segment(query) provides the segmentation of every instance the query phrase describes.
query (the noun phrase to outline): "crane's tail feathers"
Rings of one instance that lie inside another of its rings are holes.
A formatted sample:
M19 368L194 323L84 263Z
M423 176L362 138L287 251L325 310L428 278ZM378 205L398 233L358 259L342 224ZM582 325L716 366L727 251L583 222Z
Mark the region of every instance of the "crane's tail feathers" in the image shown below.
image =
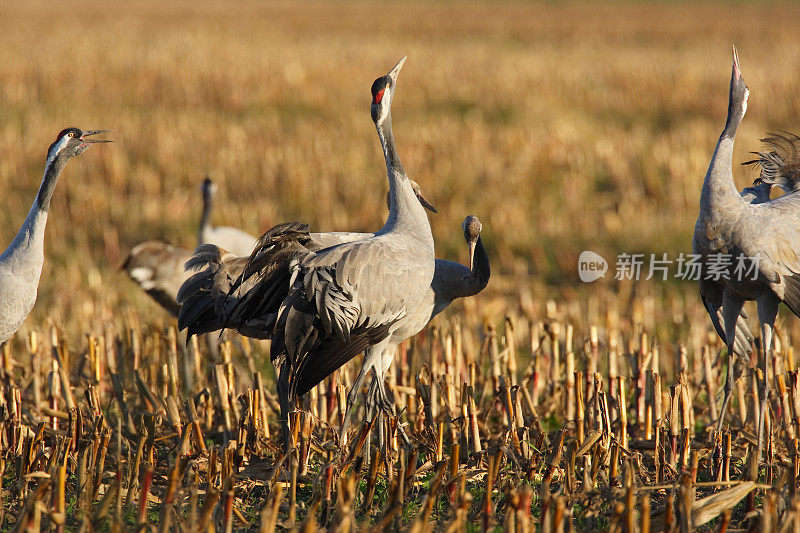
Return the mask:
M740 315L736 327L734 345L733 347L734 355L746 362L750 362L750 357L749 355L752 350L754 339L754 337L742 315Z
M207 333L221 329L221 321L215 312L214 281L225 259L233 255L216 245L206 244L198 247L192 256L185 264L185 270L198 271L184 282L178 292L177 299L180 309L178 313L178 324L179 330L187 329L188 335Z
M238 257L214 245L203 245L197 248L184 267L198 272L186 281L179 291L178 300L181 305L179 316L179 328L188 330L189 334L204 333L227 328L234 329L247 336L258 338L268 338L274 331L280 307L289 292L289 266L293 257L310 251L305 247L310 238L308 225L294 222L277 225L263 234L249 257Z
M735 337L733 345L733 353L739 358L745 361L749 361L749 355L752 350L754 337L746 321L748 316L743 307L738 317L735 332ZM718 302L714 303L701 294L703 302L712 320L715 330L724 344L726 341L726 337L723 326L724 322L723 308Z
M796 316L800 317L800 274L795 274L782 277L785 286L783 302L784 302Z
M218 267L223 261L226 256L232 256L228 251L213 244L203 244L196 248L192 256L185 264L185 270L199 270L206 267Z
M351 333L349 342L335 336L329 337L311 352L301 359L292 372L290 389L299 397L305 394L335 371L360 353L364 352L368 346L379 343L388 336L389 324L375 328Z
M309 225L296 222L290 222L277 225L267 230L259 239L247 262L240 279L234 286L234 288L254 275L260 274L264 278L265 271L274 269L279 263L285 260L282 250L291 250L296 251L300 248L304 249L309 240Z
M309 225L300 223L290 222L274 226L263 234L243 268L241 273L232 283L229 294L237 296L236 301L227 317L232 321L250 326L257 323L264 328L264 333L268 335L274 330L277 316L280 312L281 304L288 295L291 287L290 279L292 259L309 251L306 247L309 240Z
M749 165L758 165L760 169L760 179L766 183L780 186L788 191L794 190L796 186L800 187L800 136L786 131L775 132L760 140L767 145L767 149L752 153L758 157L742 164Z
M187 329L189 335L205 333L219 329L219 322L214 313L214 303L211 291L213 276L209 270L204 270L189 278L182 286L178 295L178 302L180 306L178 317L178 324L179 330Z

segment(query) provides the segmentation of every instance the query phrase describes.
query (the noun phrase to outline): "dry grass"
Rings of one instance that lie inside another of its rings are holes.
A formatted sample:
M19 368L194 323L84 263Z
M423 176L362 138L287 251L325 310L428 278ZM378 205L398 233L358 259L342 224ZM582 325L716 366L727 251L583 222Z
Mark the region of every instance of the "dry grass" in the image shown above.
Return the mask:
M164 330L165 317L116 270L126 252L137 242L159 236L192 247L199 213L199 182L207 173L218 181L222 192L215 219L257 234L277 222L296 219L323 230L367 230L383 223L384 165L367 110L369 84L403 55L408 55L394 106L394 126L404 165L442 214L431 218L439 256L464 259L459 223L468 212L480 216L495 275L485 295L452 307L477 347L484 339L483 324L500 324L507 313L519 319L519 346L530 346L528 326L554 319L544 306L548 296L557 298L557 321L575 326L575 339L588 339L590 325L598 325L605 340L619 333L621 354L646 331L661 350L665 386L672 383L678 344L688 346L697 420L708 421L701 353L705 342L718 349L693 284L579 284L574 267L581 249L592 248L609 258L618 252L688 252L703 173L725 117L730 42L736 42L752 97L737 145L736 162L745 161L767 129L797 129L800 101L796 75L800 62L796 38L800 7L793 4L571 3L275 3L243 2L2 2L0 62L0 243L9 242L26 214L39 183L46 147L62 127L114 128L116 144L95 148L70 163L55 194L46 244L47 257L38 306L10 348L21 367L6 375L6 396L12 383L25 389L23 422L35 430L41 407L31 403L33 375L47 376L49 362L33 368L24 344L28 331L48 332L50 323L61 328L79 398L87 381L78 380L78 365L88 352L87 335L121 340L120 358L129 353L130 330L146 338ZM489 359L474 359L482 365L479 410L495 417ZM490 449L508 435L497 420L486 427ZM172 462L174 440L159 441L159 469ZM205 361L196 390L212 384L214 361ZM109 373L94 385L108 407ZM130 388L137 410L158 413ZM218 417L204 427L221 444ZM554 406L556 426L544 428L544 437L567 418ZM755 176L742 168L736 182L743 187ZM245 391L252 369L242 370L238 392ZM785 346L789 345L796 321L785 322ZM142 356L160 364L167 348ZM75 489L74 464L69 462L68 488ZM20 509L7 507L6 527ZM476 456L470 465L486 465L486 456ZM160 377L144 377L155 391ZM579 354L576 367L585 371L587 362ZM600 513L611 521L613 505ZM533 350L520 349L525 362ZM524 378L522 361L515 378Z

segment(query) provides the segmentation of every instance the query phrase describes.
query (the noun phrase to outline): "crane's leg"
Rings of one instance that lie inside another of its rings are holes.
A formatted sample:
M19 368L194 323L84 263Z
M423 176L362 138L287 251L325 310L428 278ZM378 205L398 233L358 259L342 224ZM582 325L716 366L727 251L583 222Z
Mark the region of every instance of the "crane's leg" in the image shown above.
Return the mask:
M363 382L371 368L375 368L377 374L377 369L380 363L381 353L388 343L388 339L376 345L370 346L365 350L362 366L347 397L346 408L340 432L340 443L343 448L347 443L347 432L352 414L352 410L360 393Z
M386 427L388 419L388 415L381 405L381 399L376 397L376 403L379 407L377 425L377 443L378 447L386 457Z
M372 398L377 394L376 389L376 382L374 379L367 394L367 400L365 403L365 419L367 422L371 422L375 416L379 415L376 409L378 403ZM364 455L370 462L372 459L371 449L372 439L371 431L367 436L365 443L365 451Z
M772 341L775 321L778 311L779 301L771 292L758 299L758 314L761 325L762 343L762 353L759 354L759 367L762 373L758 391L760 408L759 410L758 433L758 460L760 461L761 453L764 441L764 423L767 404L768 392L768 370L770 362L772 358Z
M381 362L381 372L380 376L376 375L377 388L376 393L376 400L385 416L397 416L394 396L388 393L385 386L386 377L393 361L397 348L397 344L391 345L383 352ZM402 426L398 424L398 431L405 445L410 445L410 440Z
M380 379L380 374L379 370L380 362L378 362L378 366L373 367L374 375L365 398L365 422L371 422L374 417L379 417L383 414L380 408L381 406L379 399L378 383ZM380 420L378 420L377 424L380 424Z
M278 376L276 389L279 401L280 411L281 409L280 418L283 448L284 452L289 452L291 441L291 429L289 423L289 419L290 415L293 410L293 403L290 398L289 385L290 365L285 359L278 369Z
M727 369L723 400L722 406L720 412L717 426L717 430L721 431L727 408L731 396L734 379L733 373L734 353L734 346L736 338L736 326L738 318L744 303L742 299L726 289L723 294L723 318L727 349Z

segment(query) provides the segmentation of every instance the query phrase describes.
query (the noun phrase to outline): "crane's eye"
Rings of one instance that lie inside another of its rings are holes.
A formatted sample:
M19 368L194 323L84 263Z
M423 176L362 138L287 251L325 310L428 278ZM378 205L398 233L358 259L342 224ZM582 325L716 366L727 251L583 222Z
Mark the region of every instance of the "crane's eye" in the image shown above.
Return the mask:
M74 137L75 135L76 134L72 131L71 130L68 134L69 137Z

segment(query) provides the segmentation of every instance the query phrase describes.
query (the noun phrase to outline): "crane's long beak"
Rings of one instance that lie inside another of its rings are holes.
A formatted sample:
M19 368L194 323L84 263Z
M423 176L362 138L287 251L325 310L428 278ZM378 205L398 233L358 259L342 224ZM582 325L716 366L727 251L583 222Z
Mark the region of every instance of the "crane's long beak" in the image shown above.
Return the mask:
M732 45L733 67L733 74L736 79L742 78L742 75L738 58L738 54L736 50L735 45Z
M438 214L437 210L421 193L417 193L417 197L421 205L425 208L433 212Z
M408 56L404 56L387 75L391 78L393 82L396 81L397 77L405 62Z
M469 269L472 270L473 268L474 254L476 246L476 241L469 241L468 243L469 259Z
M83 131L81 138L82 143L106 143L113 142L112 140L104 139L86 139L88 137L103 133L112 132L113 130L104 129L102 130L93 130Z

